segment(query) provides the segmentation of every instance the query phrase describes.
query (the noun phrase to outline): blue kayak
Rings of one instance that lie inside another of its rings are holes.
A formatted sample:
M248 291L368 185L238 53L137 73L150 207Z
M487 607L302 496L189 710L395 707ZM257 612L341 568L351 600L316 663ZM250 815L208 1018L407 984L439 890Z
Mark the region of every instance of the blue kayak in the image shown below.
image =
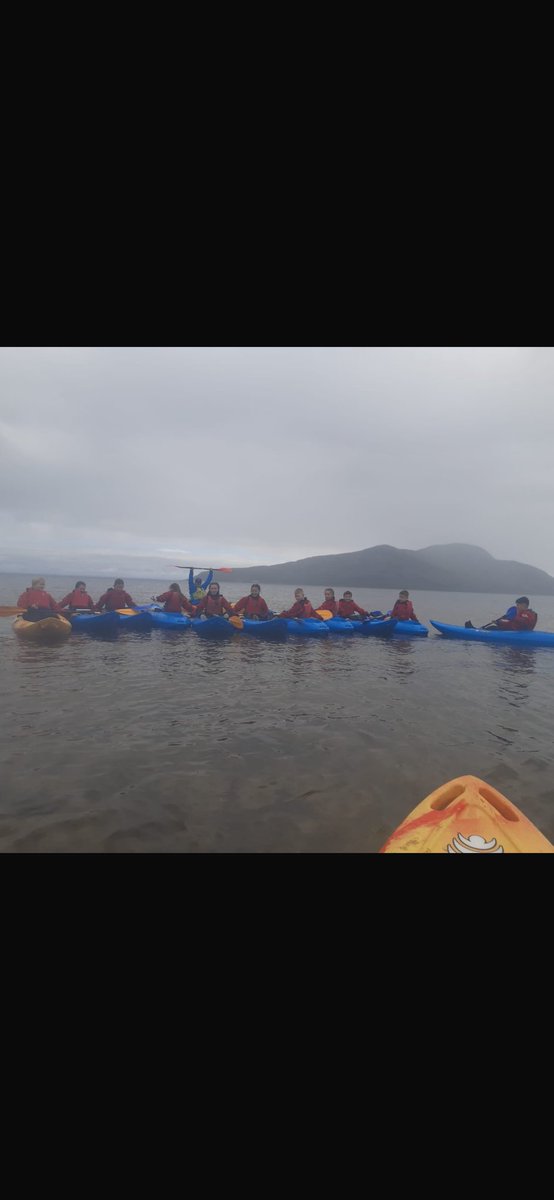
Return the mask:
M120 629L139 632L152 629L153 619L153 613L145 611L139 611L128 615L120 612L116 614L119 620Z
M296 636L309 637L329 637L329 632L326 622L313 618L308 618L304 619L298 618L282 618L283 622L286 626L289 633Z
M96 613L88 612L68 614L68 618L71 623L74 632L85 632L93 635L103 633L114 633L118 631L119 627L119 614L115 612Z
M218 616L203 618L195 618L191 619L190 624L191 628L202 637L207 638L219 639L230 638L239 631L225 618Z
M285 621L277 619L263 620L257 621L243 617L243 631L248 634L262 638L278 641L283 641L287 638L288 632Z
M431 625L445 637L476 642L483 642L524 647L554 647L554 632L542 631L533 631L527 632L474 629L432 621Z
M355 632L356 624L350 620L338 617L333 617L326 621L325 624L329 631L338 634L352 634Z
M428 630L426 626L414 622L397 620L394 632L397 635L413 637L424 637L428 636Z
M360 622L361 628L359 632L363 636L373 636L383 638L391 638L396 631L397 622L395 618L390 620L367 620Z
M190 618L186 614L170 613L160 610L152 609L149 613L153 626L166 629L177 629L182 630L189 629L192 623Z

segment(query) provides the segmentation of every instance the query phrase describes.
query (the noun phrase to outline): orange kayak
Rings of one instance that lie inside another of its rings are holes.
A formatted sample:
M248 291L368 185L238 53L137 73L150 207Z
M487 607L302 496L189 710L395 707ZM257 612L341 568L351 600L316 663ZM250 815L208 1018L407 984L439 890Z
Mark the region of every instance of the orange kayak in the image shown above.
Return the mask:
M70 636L72 629L71 623L65 618L61 616L54 616L35 622L30 622L21 617L17 618L13 623L14 632L19 636L27 640L54 643L64 641Z
M548 840L516 806L492 786L474 776L466 775L450 781L431 793L415 808L392 834L381 849L381 853L554 853L554 847Z

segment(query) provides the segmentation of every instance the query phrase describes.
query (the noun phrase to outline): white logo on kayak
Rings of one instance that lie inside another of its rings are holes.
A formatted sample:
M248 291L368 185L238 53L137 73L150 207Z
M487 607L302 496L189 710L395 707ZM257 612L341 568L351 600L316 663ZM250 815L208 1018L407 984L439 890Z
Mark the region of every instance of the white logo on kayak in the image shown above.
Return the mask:
M495 837L491 841L487 841L480 835L471 835L468 839L459 834L452 839L452 843L447 846L447 852L452 853L504 853L503 847L497 844Z

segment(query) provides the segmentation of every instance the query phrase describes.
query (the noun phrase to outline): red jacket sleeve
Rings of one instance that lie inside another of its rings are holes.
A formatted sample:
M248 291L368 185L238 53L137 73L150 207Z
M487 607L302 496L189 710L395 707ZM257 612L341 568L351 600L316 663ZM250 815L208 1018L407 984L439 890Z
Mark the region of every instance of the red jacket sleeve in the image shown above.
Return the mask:
M206 604L206 597L202 598L195 607L195 616L199 617L205 610Z
M96 609L100 609L106 602L108 597L108 593L106 591L99 599L96 605Z
M262 612L261 614L264 618L268 616L269 612L268 606L266 602L261 597L263 606L262 608Z
M183 594L181 601L181 607L191 616L197 616L197 610Z
M58 603L57 608L60 610L69 605L72 593L67 595Z
M358 612L360 615L365 616L363 615L368 615L367 611L362 608L354 602L353 601L353 605L354 611Z
M125 597L126 605L133 608L137 607L136 604L129 594L126 592L124 593Z
M223 597L221 597L221 603L222 607L229 615L233 615L233 608L231 604Z
M235 614L239 613L241 608L245 607L248 597L241 597L233 606L233 610Z

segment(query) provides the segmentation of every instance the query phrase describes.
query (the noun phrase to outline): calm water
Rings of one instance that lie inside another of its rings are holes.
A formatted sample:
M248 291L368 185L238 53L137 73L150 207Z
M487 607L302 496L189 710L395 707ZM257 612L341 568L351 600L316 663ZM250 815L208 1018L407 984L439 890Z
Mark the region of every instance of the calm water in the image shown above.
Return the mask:
M477 774L503 790L554 841L554 754L551 711L554 686L554 652L442 641L434 632L424 641L336 638L265 643L239 635L227 643L207 643L191 633L122 634L114 641L75 636L58 648L22 644L13 634L10 619L1 619L0 850L25 851L353 852L377 850L406 813L437 785L461 773ZM418 617L479 624L504 611L514 597L420 592L412 595ZM366 608L390 608L396 593L358 589L354 596ZM0 575L0 603L14 603L29 578ZM136 602L145 602L170 581L126 581ZM541 628L554 629L554 598L534 598ZM292 602L292 588L268 585L263 594L275 609ZM77 577L48 577L47 588L60 599ZM223 591L231 601L249 590L222 577ZM86 579L95 599L113 581ZM310 599L319 604L324 589L305 588Z

